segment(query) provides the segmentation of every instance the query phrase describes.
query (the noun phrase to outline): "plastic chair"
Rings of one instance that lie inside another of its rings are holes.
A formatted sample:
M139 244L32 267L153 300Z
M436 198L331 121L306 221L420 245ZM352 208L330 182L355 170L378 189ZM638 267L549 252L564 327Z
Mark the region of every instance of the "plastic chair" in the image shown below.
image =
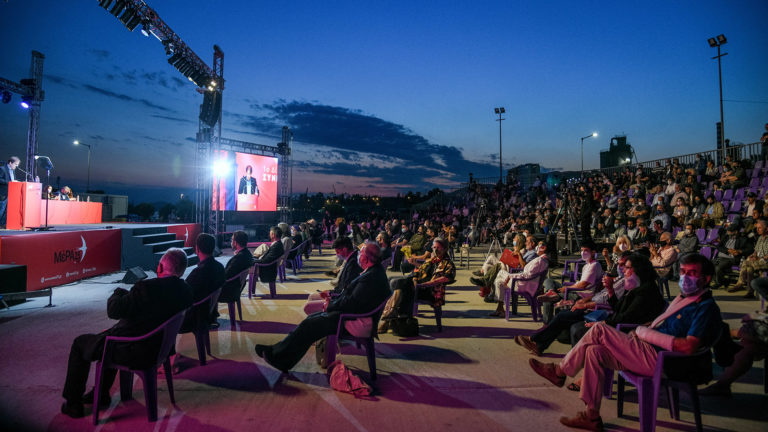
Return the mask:
M377 377L376 368L374 340L376 329L372 324L371 333L368 337L358 337L350 334L345 330L344 323L348 321L369 316L374 324L377 321L376 316L381 314L390 296L374 310L370 312L362 314L341 314L339 320L336 333L327 337L325 356L325 365L331 364L335 359L342 340L354 341L358 349L364 345L368 363L371 380L375 381Z
M708 246L705 246L700 249L699 254L703 255L705 257L710 260L713 259L713 248Z
M265 267L275 265L283 258L281 257L272 262L268 263L256 263L252 266L249 281L248 293L248 297L250 300L254 294L255 296L255 288L259 274L259 267ZM271 298L276 298L276 279L268 282L270 293ZM279 264L278 266L278 276L279 274Z
M726 190L725 190L722 196L722 200L726 201L730 201L734 199L734 192L732 189L728 189Z
M723 197L723 191L720 189L714 191L715 200L718 201L722 201Z
M564 267L561 276L561 285L565 282L567 276L571 282L575 282L578 277L579 267L584 261L580 259L566 259L564 263ZM573 264L573 270L568 269Z
M527 301L531 308L533 322L537 321L542 317L541 306L536 297L539 292L543 291L543 284L548 272L548 268L543 271L532 275L528 278L511 279L513 282L511 287L505 289L505 319L509 322L510 310L510 305L512 305L512 314L517 316L518 297L522 297ZM515 289L517 283L520 282L533 280L538 278L538 289L532 294L525 292L520 292Z
M230 326L231 330L235 330L235 323L236 319L235 312L235 306L237 307L237 311L239 315L240 320L243 321L241 302L239 296L238 296L237 300L232 302L227 302L228 307L228 311L230 319ZM226 280L224 285L226 286L229 282L232 282L239 279L240 283L240 293L244 287L251 269L250 267L242 271L238 274Z
M288 254L283 262L283 266L285 265L285 261L289 262L295 276L299 267L301 258L300 258L304 243L300 243L300 244L293 248L289 250ZM286 258L292 254L290 253L295 253L294 258Z
M703 242L701 243L708 244L714 244L717 240L719 237L719 227L716 226L709 229L705 238Z
M437 288L444 291L446 286L455 283L455 279L454 281L442 282L426 282L415 286L415 293L413 314L415 317L418 313L418 306L420 303L429 304L433 308L438 332L442 332L442 323L441 319L442 315L442 305L438 305L436 306L423 300L418 300L418 293L420 289L432 289Z
M175 404L172 379L171 366L169 354L183 321L186 310L178 313L152 331L142 336L134 337L127 337L107 336L105 341L103 354L101 360L96 364L93 416L93 424L98 425L99 404L102 370L107 368L120 370L120 385L121 401L132 399L133 374L137 374L143 382L148 421L153 422L157 420L157 370L159 366L163 365L171 403ZM114 349L121 344L130 344L148 340L158 334L162 335L162 340L157 358L144 369L134 369L114 362L112 356Z
M682 389L688 392L692 403L697 432L702 432L701 414L697 386L709 382L712 378L711 369L709 374L701 377L694 381L683 381L670 379L666 374L664 368L667 361L672 358L686 358L693 361L700 356L704 356L711 360L711 347L700 348L696 353L689 355L678 352L663 350L658 353L656 367L653 376L640 375L629 371L619 371L617 383L617 414L620 418L623 414L623 408L625 385L628 382L636 387L638 391L639 414L642 432L650 432L655 430L659 391L662 385L666 387L667 391L670 414L673 419L679 420L679 390ZM618 324L619 329L627 329L636 327L638 325Z
M705 243L706 231L705 229L701 228L697 229L696 230L696 235L699 241L699 243Z
M735 199L731 204L729 209L728 210L729 213L741 213L742 207L742 201L738 199Z
M206 366L206 354L211 355L210 339L209 334L209 325L207 320L200 320L196 325L193 331L195 338L199 361L201 366ZM208 296L192 305L192 310L199 307L201 311L207 312L205 316L206 318L210 316L217 307L218 301L222 288L218 288ZM206 304L209 308L205 308Z

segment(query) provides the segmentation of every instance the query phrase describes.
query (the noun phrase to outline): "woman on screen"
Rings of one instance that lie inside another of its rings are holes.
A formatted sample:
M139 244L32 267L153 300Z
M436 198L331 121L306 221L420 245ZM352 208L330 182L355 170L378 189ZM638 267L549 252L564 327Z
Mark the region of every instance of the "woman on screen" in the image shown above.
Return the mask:
M252 175L252 166L248 165L245 170L245 174L240 180L238 191L238 194L252 194L259 195L259 192L256 180Z

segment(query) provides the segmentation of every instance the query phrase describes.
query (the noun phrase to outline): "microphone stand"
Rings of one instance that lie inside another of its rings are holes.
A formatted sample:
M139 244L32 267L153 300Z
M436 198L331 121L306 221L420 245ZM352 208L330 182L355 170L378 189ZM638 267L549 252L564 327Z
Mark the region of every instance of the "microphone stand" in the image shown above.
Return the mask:
M35 155L35 159L43 162L42 167L46 169L47 177L47 183L45 192L46 196L45 225L44 227L38 227L37 231L49 230L48 223L48 213L50 197L48 196L47 189L47 185L50 185L50 172L53 167L52 162L48 156L43 156Z

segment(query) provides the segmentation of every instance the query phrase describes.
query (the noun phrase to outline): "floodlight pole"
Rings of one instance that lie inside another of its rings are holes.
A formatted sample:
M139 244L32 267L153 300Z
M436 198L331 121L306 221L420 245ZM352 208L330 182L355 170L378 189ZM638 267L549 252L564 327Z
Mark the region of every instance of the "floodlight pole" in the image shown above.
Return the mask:
M503 179L502 156L502 121L505 120L502 115L505 111L505 107L499 107L494 109L495 113L499 115L499 119L495 120L499 122L499 163L500 177L499 181L503 184Z
M76 140L72 143L75 145L82 145L87 147L88 149L88 158L87 179L87 184L86 193L90 193L90 178L91 156L91 145L82 143L77 140Z
M585 139L597 136L597 133L593 133L589 135L581 138L581 177L583 177L584 172L584 168L583 149L583 143Z
M721 54L721 45L722 43L718 41L716 46L718 54L712 59L717 59L718 63L719 96L720 118L721 131L719 144L722 150L722 160L725 161L726 159L727 150L725 147L724 110L723 107L723 96L722 79L721 58L729 53L725 53Z

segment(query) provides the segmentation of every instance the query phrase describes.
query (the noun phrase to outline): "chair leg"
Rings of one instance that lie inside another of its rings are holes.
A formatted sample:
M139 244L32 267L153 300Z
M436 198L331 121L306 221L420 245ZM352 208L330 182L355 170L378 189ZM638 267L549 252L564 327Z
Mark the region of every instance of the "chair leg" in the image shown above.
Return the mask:
M206 365L205 341L205 337L202 330L196 330L193 332L195 339L196 345L199 361L202 367Z
M655 429L656 415L658 403L658 391L654 391L653 381L650 379L641 379L641 381L637 387L638 391L639 411L641 426L641 432L651 432Z
M441 321L442 315L442 307L439 305L434 308L436 322L437 324L437 328L438 332L442 332L442 319Z
M172 370L171 362L169 357L164 363L165 376L169 394L170 399L173 404L175 404L175 397L172 378L172 374L171 370ZM157 393L155 390L155 394Z
M269 283L270 297L273 298L277 297L276 296L276 281L272 281L270 282Z
M93 419L93 424L96 425L98 424L98 420L99 406L98 402L101 396L100 393L101 382L102 366L102 362L97 362L95 369L95 376L94 381L95 385L94 390Z
M670 413L670 417L675 420L679 420L679 413L680 409L679 404L679 393L678 389L671 386L667 386L667 391L668 405Z
M510 313L511 292L511 289L505 289L505 294L504 298L505 306L505 317L506 321L509 321Z
M240 321L244 320L243 319L242 314L241 301L238 299L236 302L236 303L238 314Z
M119 374L120 376L120 387L121 401L127 401L132 399L132 391L134 378L131 372L121 370Z
M338 346L338 342L336 334L328 335L326 340L326 344L325 361L326 367L334 361L336 357Z
M209 331L210 330L206 329L203 334L204 338L204 343L205 349L207 354L212 356Z
M619 372L617 379L617 417L622 417L623 413L623 406L625 391L625 380L623 376Z
M372 337L366 339L365 349L368 361L369 369L370 376L372 381L376 381L377 377L376 367L375 350L374 341Z
M235 304L234 302L227 303L228 307L231 330L235 330L236 327Z
M145 401L147 412L147 417L149 422L153 422L157 420L157 373L153 370L147 370L140 374L144 385ZM170 373L170 368L168 368L166 373ZM169 362L167 363L170 367Z
M701 416L700 401L699 402L698 392L697 388L695 384L691 384L689 388L689 393L692 405L696 427L697 432L702 432L703 428Z

